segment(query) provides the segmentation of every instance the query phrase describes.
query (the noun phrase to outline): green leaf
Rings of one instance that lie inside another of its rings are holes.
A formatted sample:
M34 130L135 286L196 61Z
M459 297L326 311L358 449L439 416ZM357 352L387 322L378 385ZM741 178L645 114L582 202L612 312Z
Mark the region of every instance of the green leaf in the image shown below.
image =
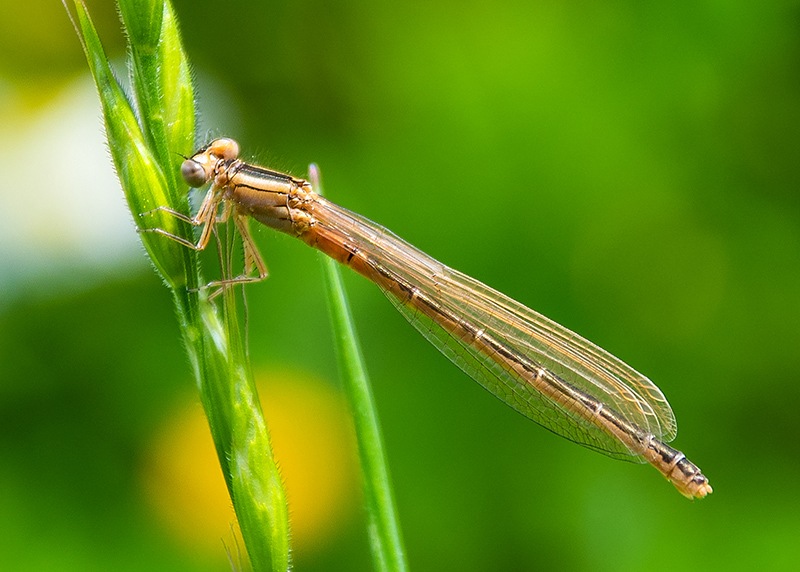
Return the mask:
M132 82L136 94L140 117L148 143L157 155L162 165L173 165L166 173L172 190L186 186L177 178L182 160L194 151L194 97L188 60L182 48L174 12L169 2L132 0L119 0L120 12L130 40L132 64ZM172 204L185 206L185 193L174 195Z
M166 126L167 156L164 160L170 160L174 168L172 172L176 174L180 173L180 166L183 160L183 155L189 156L196 149L195 132L195 100L191 69L188 59L182 46L177 19L171 4L167 1L164 5L163 23L158 48L160 67L158 77L160 86L162 111ZM179 188L185 190L185 183L179 179ZM181 196L184 201L187 194L184 191Z
M83 47L100 96L109 146L114 164L129 206L138 227L142 229L146 224L139 215L162 205L170 204L170 191L166 177L158 159L147 144L130 103L111 69L99 38L83 3L76 0L75 6ZM186 250L176 242L166 240L153 233L141 233L142 241L151 259L166 282L174 289L187 283L182 262ZM181 234L181 226L175 217L159 216L148 222L153 223L173 234Z
M138 49L144 49L153 53L157 51L162 23L162 16L164 12L164 2L159 0L118 0L119 9L130 44Z

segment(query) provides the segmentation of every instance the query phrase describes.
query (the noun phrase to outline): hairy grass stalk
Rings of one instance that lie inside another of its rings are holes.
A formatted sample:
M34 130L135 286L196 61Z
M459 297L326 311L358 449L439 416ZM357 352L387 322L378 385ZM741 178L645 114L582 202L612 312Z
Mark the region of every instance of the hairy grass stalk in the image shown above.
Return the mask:
M248 361L241 321L237 318L235 291L229 287L223 294L220 309L209 301L196 252L146 229L158 228L193 241L193 230L189 224L162 212L150 212L160 205L185 213L189 210L186 189L178 174L183 155L191 155L195 145L195 109L189 62L183 49L174 11L167 0L119 0L118 4L130 47L130 64L133 99L128 98L114 75L83 1L73 0L74 12L64 3L78 31L102 104L108 142L112 158L134 220L150 260L171 291L186 348L251 564L256 571L286 571L290 566L288 515L284 490L272 452L269 437Z

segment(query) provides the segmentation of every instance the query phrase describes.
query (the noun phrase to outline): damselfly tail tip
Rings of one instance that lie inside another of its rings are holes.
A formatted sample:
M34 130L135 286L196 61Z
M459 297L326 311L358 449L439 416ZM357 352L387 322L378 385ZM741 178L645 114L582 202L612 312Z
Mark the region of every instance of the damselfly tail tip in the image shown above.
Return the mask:
M682 482L676 481L672 481L673 484L683 496L691 500L704 498L713 492L713 490L706 477L701 474L699 474L690 480Z
M695 498L703 498L709 494L713 493L713 489L707 481L699 486L695 494Z

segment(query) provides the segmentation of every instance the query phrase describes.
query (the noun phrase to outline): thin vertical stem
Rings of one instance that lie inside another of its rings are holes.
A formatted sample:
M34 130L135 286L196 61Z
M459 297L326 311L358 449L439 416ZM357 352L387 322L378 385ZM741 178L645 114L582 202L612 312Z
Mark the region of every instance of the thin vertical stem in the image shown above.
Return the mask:
M332 258L323 257L323 273L325 277L336 346L345 393L351 408L357 441L366 502L369 538L375 569L382 571L404 571L408 569L387 462L376 409L362 353L360 348L338 265ZM322 194L319 171L315 165L310 165L310 182L317 193Z

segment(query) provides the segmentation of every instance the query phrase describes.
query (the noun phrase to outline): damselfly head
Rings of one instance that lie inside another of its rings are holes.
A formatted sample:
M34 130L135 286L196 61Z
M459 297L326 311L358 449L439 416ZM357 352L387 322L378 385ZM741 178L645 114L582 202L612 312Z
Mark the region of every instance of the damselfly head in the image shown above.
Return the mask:
M191 187L196 188L202 187L213 178L215 169L220 161L227 161L237 159L239 152L239 146L237 142L228 138L221 138L213 141L196 152L192 157L187 159L182 163L181 170L182 177Z

